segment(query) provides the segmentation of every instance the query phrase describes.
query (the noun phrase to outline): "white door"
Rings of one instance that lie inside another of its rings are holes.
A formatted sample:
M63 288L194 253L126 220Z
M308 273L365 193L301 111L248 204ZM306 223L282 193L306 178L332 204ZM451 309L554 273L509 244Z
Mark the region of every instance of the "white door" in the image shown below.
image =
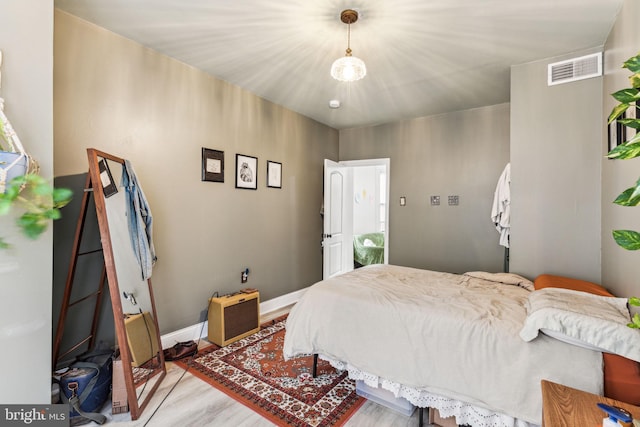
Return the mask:
M353 215L351 199L353 185L351 168L332 161L325 159L324 166L324 199L323 252L323 280L353 270L353 226L352 221Z

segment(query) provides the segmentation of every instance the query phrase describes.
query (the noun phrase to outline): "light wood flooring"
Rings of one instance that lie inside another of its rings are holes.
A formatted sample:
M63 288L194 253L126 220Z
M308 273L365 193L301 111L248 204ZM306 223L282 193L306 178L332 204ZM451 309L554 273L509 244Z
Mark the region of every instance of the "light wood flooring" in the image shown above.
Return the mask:
M205 426L226 427L268 427L276 425L188 372L175 384L185 371L170 361L167 365L167 375L149 404L137 421L131 421L129 413L123 414L111 415L110 406L103 412L110 420L104 425L135 427L200 427ZM375 426L418 427L418 410L409 417L368 400L346 423L344 427L370 427ZM425 427L427 418L425 411Z
M203 381L171 362L167 362L167 375L138 420L132 421L129 413L112 415L109 402L102 411L108 419L106 424L115 427L201 427L205 426L226 427L270 427L276 425L255 412ZM418 409L409 417L371 401L366 401L348 421L344 427L418 427ZM263 316L261 322L268 321L288 312L288 308ZM425 410L425 426L430 426L427 422L428 416ZM204 339L200 347L210 345ZM86 425L98 425L92 422Z

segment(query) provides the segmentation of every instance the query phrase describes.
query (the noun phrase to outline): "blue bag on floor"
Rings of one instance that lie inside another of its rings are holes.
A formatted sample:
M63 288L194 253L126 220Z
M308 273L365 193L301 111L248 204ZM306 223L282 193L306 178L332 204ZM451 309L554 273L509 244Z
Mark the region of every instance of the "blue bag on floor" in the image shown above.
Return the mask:
M60 378L59 382L62 402L70 404L70 425L75 426L84 424L94 421L99 424L106 422L106 417L99 413L111 390L113 355L112 351L90 353L77 359Z

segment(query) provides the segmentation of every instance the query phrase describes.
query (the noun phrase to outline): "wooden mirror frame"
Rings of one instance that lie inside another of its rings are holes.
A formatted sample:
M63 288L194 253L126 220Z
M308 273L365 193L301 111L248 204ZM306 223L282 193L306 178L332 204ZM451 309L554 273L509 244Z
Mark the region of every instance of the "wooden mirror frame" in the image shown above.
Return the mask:
M89 164L89 172L93 190L97 216L103 251L104 261L112 305L116 335L121 357L131 419L136 421L142 412L166 375L166 368L159 332L156 309L153 293L151 279L147 279L152 315L155 326L155 333L159 348L158 358L160 367L154 369L154 373L144 381L150 381L154 376L159 375L152 386L139 401L137 396L132 365L132 357L129 348L125 326L125 317L122 306L120 290L117 277L112 244L105 202L105 197L100 177L99 160L104 159L113 161L125 166L125 160L104 152L89 148L87 152Z

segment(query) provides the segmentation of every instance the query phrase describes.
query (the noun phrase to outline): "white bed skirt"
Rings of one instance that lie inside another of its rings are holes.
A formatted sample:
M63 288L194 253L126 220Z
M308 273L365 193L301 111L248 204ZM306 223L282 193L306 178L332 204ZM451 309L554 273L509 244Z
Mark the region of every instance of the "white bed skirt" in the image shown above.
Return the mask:
M361 380L367 385L376 388L380 387L394 393L395 397L401 397L406 399L415 406L423 408L427 407L437 409L442 418L454 417L458 425L469 425L475 427L539 427L539 426L504 414L493 412L487 409L474 406L464 402L444 397L427 391L409 387L377 377L378 376L361 371L347 363L335 360L319 354L319 358L327 361L335 368L342 371L347 371L350 379Z

